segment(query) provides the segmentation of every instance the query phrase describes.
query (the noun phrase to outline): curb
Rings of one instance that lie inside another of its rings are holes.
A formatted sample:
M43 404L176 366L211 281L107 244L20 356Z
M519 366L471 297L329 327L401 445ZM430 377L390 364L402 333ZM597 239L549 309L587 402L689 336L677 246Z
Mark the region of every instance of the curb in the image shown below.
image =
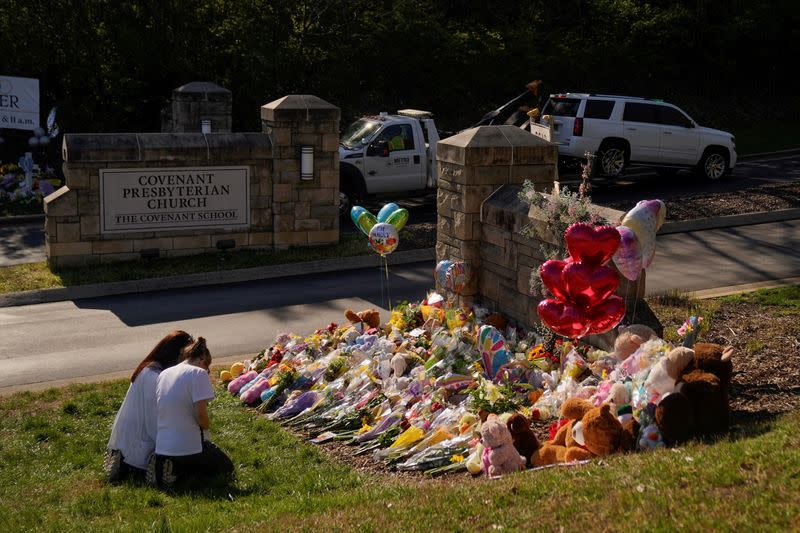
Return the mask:
M767 289L799 285L800 283L800 277L793 277L774 280L721 287L688 292L687 295L692 298L700 299L704 299L720 297L736 294L752 292L762 289Z
M727 228L731 227L752 225L798 219L800 218L800 208L793 208L782 210L723 216L682 221L665 222L657 233L659 235L678 233L686 233L696 231Z
M745 162L765 158L776 157L791 156L800 154L800 148L794 148L790 149L787 149L769 152L765 152L750 154L744 154L737 157L737 162Z
M303 275L369 268L379 266L379 260L377 255L358 256L252 268L220 271L156 278L48 289L25 291L0 295L0 307L7 307L135 293L211 285L219 285ZM407 264L435 260L435 248L428 248L394 253L386 256L390 265Z

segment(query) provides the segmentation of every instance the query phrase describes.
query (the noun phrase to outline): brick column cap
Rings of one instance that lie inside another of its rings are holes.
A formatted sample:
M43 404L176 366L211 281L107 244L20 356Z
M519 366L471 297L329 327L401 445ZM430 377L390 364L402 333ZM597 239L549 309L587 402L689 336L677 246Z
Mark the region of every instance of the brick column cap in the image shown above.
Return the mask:
M262 120L273 122L292 121L340 121L340 108L314 95L288 95L261 106L261 116Z
M515 126L503 125L501 126L482 126L471 128L440 141L437 145L437 161L456 164L489 166L498 165L519 165L549 163L557 159L557 145L544 140Z

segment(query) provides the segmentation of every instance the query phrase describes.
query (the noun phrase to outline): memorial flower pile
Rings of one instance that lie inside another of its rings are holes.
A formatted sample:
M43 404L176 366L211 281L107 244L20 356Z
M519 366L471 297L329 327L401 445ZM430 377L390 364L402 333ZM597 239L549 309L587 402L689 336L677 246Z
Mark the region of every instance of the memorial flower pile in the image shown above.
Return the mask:
M646 326L633 326L620 336L620 341L612 352L579 346L568 340L547 338L543 331L523 331L511 325L501 330L485 323L489 313L484 309L445 309L442 299L430 294L436 305L404 303L392 311L388 321L375 328L365 323L331 324L306 337L283 333L254 359L225 372L228 391L272 419L307 436L312 442L341 441L353 446L353 455L370 454L393 469L422 471L431 474L467 470L476 473L487 470L480 427L497 415L503 421L516 412L544 427L550 424L552 441L545 443L543 450L555 443L566 426L574 426L562 410L578 399L588 407L608 406L615 420L637 422L632 449L645 449L681 442L672 435L662 436L655 418L656 403L675 389L680 378L664 371L673 351L678 348L658 337ZM653 384L656 374L665 379Z
M34 168L30 188L26 180L24 169L15 163L0 164L0 203L20 203L24 204L37 203L42 203L44 197L52 193L62 185L61 181L56 175L54 169L48 167L44 169Z

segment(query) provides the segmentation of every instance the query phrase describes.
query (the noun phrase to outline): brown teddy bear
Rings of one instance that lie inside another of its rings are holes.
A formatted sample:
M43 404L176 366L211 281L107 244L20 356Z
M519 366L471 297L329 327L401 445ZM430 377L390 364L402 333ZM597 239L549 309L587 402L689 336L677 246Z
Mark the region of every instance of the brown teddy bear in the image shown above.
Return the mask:
M483 456L483 470L488 477L495 477L523 469L526 461L518 452L513 443L513 438L506 424L501 421L497 415L490 414L482 424L480 430L482 443L484 447Z
M519 454L526 458L526 466L530 466L532 456L540 446L537 437L531 429L529 420L523 415L519 413L515 413L507 420L507 426L512 436L514 446Z
M669 445L683 442L694 436L704 437L725 432L729 430L729 394L733 368L732 364L733 348L713 343L697 343L694 347L693 357L680 373L675 392L666 396L657 406L655 412L656 423L662 435L664 442Z
M347 308L344 313L346 318L354 325L364 323L364 330L380 327L380 315L378 311L374 309L369 309L357 313Z
M562 403L561 416L571 420L559 429L554 438L541 446L531 460L533 467L562 462L569 462L600 457L618 452L628 451L632 449L638 429L636 422L632 419L624 426L612 412L612 405L606 404L595 407L587 399L571 398Z
M624 361L638 349L643 344L652 338L657 336L654 330L646 325L638 324L633 324L619 329L619 334L615 340L614 345L614 350L611 355L615 356L620 362Z

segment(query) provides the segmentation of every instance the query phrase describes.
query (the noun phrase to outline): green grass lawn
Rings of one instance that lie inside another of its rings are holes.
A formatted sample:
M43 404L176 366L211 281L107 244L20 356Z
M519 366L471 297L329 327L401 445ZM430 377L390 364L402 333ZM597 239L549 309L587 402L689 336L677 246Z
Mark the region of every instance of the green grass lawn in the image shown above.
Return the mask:
M438 479L394 478L359 472L326 456L323 450L302 442L278 426L259 417L222 391L210 410L215 441L233 457L238 478L233 487L214 486L198 492L162 493L135 481L110 486L104 482L100 464L113 420L127 387L125 380L97 385L79 385L37 393L19 393L0 401L0 531L320 531L343 530L376 531L538 530L604 530L639 531L684 529L689 530L788 530L800 522L800 414L794 413L763 424L735 427L730 437L715 443L696 443L677 449L610 457L586 466L529 471L492 481L461 474Z
M143 261L125 262L87 267L52 270L46 262L42 262L0 267L0 294L28 290L65 287L87 284L163 277L179 275L237 269L366 255L378 256L368 247L367 238L361 234L344 233L337 245L313 247L299 247L275 251L242 250L228 253L216 253L187 257L161 258ZM401 234L401 242L408 234L406 229Z

